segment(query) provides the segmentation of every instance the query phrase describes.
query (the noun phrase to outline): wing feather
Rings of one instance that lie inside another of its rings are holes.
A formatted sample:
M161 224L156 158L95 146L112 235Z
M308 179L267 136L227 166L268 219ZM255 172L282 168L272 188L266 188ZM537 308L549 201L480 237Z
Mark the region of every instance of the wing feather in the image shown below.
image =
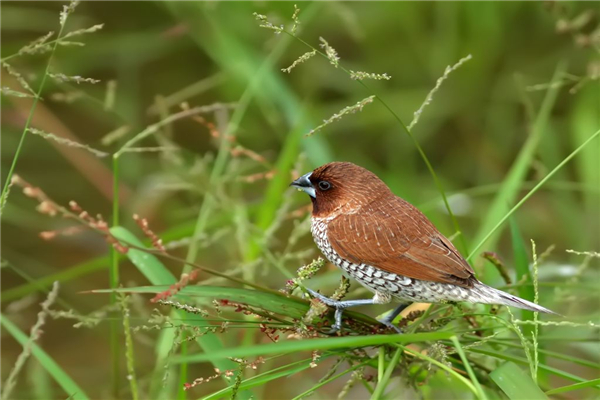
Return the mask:
M476 281L473 270L448 239L444 237L422 213L409 203L396 196L390 196L372 203L355 214L341 214L328 223L328 238L332 247L342 258L354 263L365 263L389 272L415 279L454 284L465 287L471 287Z

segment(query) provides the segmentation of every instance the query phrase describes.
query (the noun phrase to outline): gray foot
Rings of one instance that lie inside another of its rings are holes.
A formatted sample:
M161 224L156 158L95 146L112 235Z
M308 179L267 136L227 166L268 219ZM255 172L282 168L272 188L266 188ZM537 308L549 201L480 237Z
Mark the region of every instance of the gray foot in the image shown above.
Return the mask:
M393 320L409 305L407 304L402 304L397 307L391 312L382 319L378 321L385 326L394 330L398 333L402 333L401 329L395 325L393 324Z
M331 307L335 308L335 321L330 330L324 333L332 334L340 330L342 325L342 318L343 310L346 308L343 303L345 302L335 300L327 297L311 289L307 288L306 289L312 297L318 299L325 304Z
M335 300L327 297L313 290L306 288L306 289L311 295L313 297L318 299L325 304L331 307L335 308L335 321L328 333L331 334L340 330L342 326L342 318L343 312L346 308L363 305L381 304L381 300L377 296L372 299L365 299L341 301ZM383 324L392 328L399 332L399 328L395 327L389 322L382 322ZM392 315L391 320L398 314L393 314L398 310L396 309L389 315ZM383 320L387 320L387 318Z

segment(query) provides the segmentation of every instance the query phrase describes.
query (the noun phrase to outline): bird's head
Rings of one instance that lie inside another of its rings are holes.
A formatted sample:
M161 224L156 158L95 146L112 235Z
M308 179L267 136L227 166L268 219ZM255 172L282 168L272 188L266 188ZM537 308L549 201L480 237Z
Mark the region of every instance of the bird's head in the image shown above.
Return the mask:
M295 180L290 185L307 193L311 198L313 205L313 216L320 217L327 217L340 212L355 212L361 207L372 202L380 197L391 193L387 185L374 174L366 169L348 162L332 162L319 167Z

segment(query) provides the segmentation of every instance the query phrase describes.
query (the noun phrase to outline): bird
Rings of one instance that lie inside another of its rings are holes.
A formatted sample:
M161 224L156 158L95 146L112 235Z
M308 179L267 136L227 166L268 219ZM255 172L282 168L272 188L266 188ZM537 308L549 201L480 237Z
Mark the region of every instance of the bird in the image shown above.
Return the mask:
M334 300L306 287L309 294L336 310L331 332L341 330L343 311L347 308L363 305L388 304L394 299L401 304L378 322L401 333L392 321L410 302L436 303L449 301L504 305L533 311L559 315L549 309L484 284L477 279L472 268L455 247L433 224L423 213L410 203L395 195L387 185L371 171L349 162L332 162L321 166L293 181L290 185L308 194L312 202L311 232L316 245L327 259L374 294L372 299Z

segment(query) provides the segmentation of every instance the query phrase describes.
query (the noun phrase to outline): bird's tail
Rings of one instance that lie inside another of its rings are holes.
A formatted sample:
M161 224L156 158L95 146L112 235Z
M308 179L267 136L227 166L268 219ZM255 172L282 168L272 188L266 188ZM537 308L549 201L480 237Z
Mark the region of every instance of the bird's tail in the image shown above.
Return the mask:
M482 283L480 283L471 290L478 292L480 298L476 301L487 304L498 304L520 308L536 312L541 312L556 315L560 315L560 314L529 301L488 286Z

